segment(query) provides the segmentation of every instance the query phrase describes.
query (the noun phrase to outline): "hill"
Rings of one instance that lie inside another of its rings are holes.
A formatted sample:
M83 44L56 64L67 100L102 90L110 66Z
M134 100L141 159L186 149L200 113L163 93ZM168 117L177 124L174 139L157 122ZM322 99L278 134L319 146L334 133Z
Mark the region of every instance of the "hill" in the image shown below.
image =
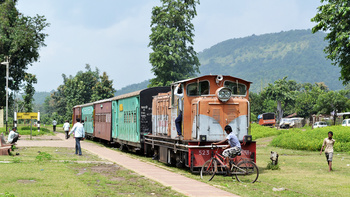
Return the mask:
M121 95L132 92L147 88L147 87L150 82L149 80L145 80L145 81L139 83L133 84L126 86L121 89L116 91L115 96Z
M219 43L199 53L198 57L201 63L199 75L216 74L222 74L235 76L253 82L251 90L255 92L259 92L270 83L287 76L289 80L294 80L300 83L311 82L309 83L323 82L332 90L338 90L344 88L342 84L338 79L340 76L340 68L332 65L330 61L326 59L323 50L327 44L324 40L326 34L321 32L314 34L309 30L292 30L284 32L265 34L257 36L253 35L248 37L231 39ZM120 95L142 89L147 87L149 80L139 83L130 85L116 91L116 95Z
M288 76L288 80L294 80L300 83L311 82L309 83L320 82L324 82L330 89L335 90L343 89L342 83L338 79L340 75L340 68L332 65L330 61L326 59L323 50L327 43L323 40L326 34L321 32L314 34L309 30L294 30L285 32L266 34L257 36L253 35L248 37L226 40L211 47L198 54L201 65L200 70L200 75L213 74L221 74L230 75L253 82L251 90L256 92L267 86L268 83L272 83L276 80Z
M35 92L33 96L34 100L34 103L37 104L43 104L45 101L45 99L48 95L49 97L51 93L49 92Z

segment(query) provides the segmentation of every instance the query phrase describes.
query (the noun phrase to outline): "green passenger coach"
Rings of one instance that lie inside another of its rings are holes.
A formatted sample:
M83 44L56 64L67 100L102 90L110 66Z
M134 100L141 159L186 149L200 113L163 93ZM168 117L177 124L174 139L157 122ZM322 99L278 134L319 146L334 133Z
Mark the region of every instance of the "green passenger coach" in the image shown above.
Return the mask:
M112 137L113 141L119 143L123 149L123 147L127 147L134 150L139 150L143 148L144 135L151 133L152 125L152 98L159 93L164 92L169 92L171 87L154 87L126 94L112 98Z

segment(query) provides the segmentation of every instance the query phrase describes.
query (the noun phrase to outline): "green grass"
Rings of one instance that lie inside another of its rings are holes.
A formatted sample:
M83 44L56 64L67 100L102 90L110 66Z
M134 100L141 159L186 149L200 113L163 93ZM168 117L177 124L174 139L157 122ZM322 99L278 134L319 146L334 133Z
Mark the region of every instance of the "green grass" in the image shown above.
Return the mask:
M12 195L17 196L118 196L122 195L143 196L183 196L167 187L166 187L115 164L103 163L98 164L90 162L103 161L95 155L86 153L81 157L75 155L73 148L44 148L19 148L14 151L21 154L18 156L1 156L0 159L0 196L8 196ZM78 163L78 161L84 161L88 163Z
M335 134L333 137L336 141L334 146L334 150L338 152L350 152L350 127L336 126L328 126L330 127L318 128L312 130L311 127L304 128L300 129L290 129L282 134L273 139L274 140L270 143L274 146L292 149L298 150L302 150L319 151L321 148L324 139L328 136L328 132L331 131Z
M52 131L52 127L51 126L51 130L46 127L41 127L39 133L37 127L33 125L32 128L32 136L50 135L53 135ZM30 135L30 125L18 125L17 130L17 132L21 135ZM5 133L6 129L5 127L1 128L0 129L0 133ZM12 129L12 125L7 128Z
M350 186L350 166L346 166L350 163L350 155L346 153L336 153L333 160L333 164L334 171L329 173L325 155L319 155L319 152L295 150L286 149L270 146L269 144L274 137L262 138L257 140L257 164L260 170L260 174L257 182L253 184L243 184L238 182L230 177L215 176L213 180L209 182L201 180L199 174L192 174L187 168L183 169L176 168L153 160L149 158L132 154L128 154L135 158L139 159L145 162L149 162L160 167L196 180L202 181L209 184L232 193L242 196L254 196L258 197L263 196L327 196L330 194L337 196L347 196L350 191L349 184ZM270 151L275 151L279 153L279 170L268 170L267 166L270 161ZM284 188L287 190L281 191L273 191L273 188Z

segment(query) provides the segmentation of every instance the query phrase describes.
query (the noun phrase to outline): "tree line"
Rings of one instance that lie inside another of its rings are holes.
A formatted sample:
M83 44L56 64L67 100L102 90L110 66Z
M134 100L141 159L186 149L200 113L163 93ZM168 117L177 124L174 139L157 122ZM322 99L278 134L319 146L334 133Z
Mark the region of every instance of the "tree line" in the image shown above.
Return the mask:
M99 69L97 68L93 71L90 65L86 64L85 71L80 71L74 76L70 76L68 77L64 74L62 74L63 82L50 96L46 97L45 101L43 105L43 113L41 119L43 123L51 124L52 119L56 119L59 123L63 123L66 120L72 120L72 110L74 106L93 102L99 100L110 98L114 96L115 90L113 87L113 80L110 80L106 72L103 72L101 76Z
M270 83L259 93L250 92L249 97L251 104L252 121L257 120L257 115L268 112L276 112L277 121L284 117L296 113L298 117L311 118L312 115L337 113L350 110L350 86L346 86L345 90L331 91L323 82L311 84L312 83L297 83L293 80L287 80L287 77L277 80L273 83Z

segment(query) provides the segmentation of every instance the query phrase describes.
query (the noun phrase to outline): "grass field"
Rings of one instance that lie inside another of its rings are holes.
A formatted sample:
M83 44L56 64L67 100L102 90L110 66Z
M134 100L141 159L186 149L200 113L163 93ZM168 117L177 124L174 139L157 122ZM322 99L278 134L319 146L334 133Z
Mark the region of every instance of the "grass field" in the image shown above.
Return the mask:
M36 196L40 193L46 196L97 196L130 195L137 196L150 195L155 196L180 196L182 195L132 172L124 169L114 164L88 164L77 163L77 157L72 154L74 150L63 148L29 148L14 151L20 153L20 156L11 157L7 156L0 157L0 192L0 196L8 192L17 196ZM257 162L260 172L258 182L251 184L242 184L229 177L215 176L213 180L207 183L241 196L327 196L331 195L340 196L347 196L350 192L350 154L343 152L335 152L333 160L333 172L328 172L328 167L324 154L320 155L318 151L308 151L287 149L271 146L271 141L277 137L272 135L269 129L267 137L257 139ZM202 181L198 174L193 174L187 169L180 169L172 167L142 156L128 153L123 153L133 157L194 179ZM275 151L279 153L279 162L280 170L267 170L267 165L270 161L270 151ZM53 156L51 160L45 160L41 162L37 161L38 151L46 152ZM95 155L87 155L78 159L82 161L100 161ZM1 162L5 160L13 162L9 164ZM113 150L121 152L114 148ZM274 191L274 189L283 191Z
M284 149L268 145L273 138L272 136L267 138L262 138L257 140L257 164L260 171L260 175L257 182L253 184L243 184L238 182L230 177L215 176L213 180L207 183L232 193L242 196L329 196L330 193L335 196L348 196L350 192L350 155L347 153L336 153L333 160L334 172L328 172L328 166L324 154L320 155L318 151L303 151ZM198 174L191 174L188 169L178 169L158 162L151 159L135 155L131 155L144 161L153 163L163 168L176 172L194 179L202 181ZM270 161L270 151L275 151L279 153L279 162L280 170L267 170L267 165ZM284 191L273 191L273 188L282 190Z
M97 156L86 153L81 157L76 156L71 148L23 148L14 150L21 154L18 156L0 156L0 196L182 196L182 195L170 189L144 177L134 173L131 171L110 162L100 160Z

